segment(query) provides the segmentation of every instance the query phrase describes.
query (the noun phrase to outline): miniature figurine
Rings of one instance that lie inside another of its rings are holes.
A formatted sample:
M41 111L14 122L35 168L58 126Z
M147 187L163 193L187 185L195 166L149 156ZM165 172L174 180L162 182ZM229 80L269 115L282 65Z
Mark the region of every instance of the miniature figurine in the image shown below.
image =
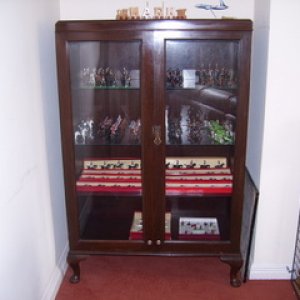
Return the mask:
M112 164L108 164L105 160L103 163L103 165L101 165L101 169L110 169L112 166Z
M120 20L127 20L129 18L128 9L122 9L120 10L120 14L119 17L120 15Z
M209 123L209 127L211 135L212 142L216 144L223 144L227 145L234 144L235 134L232 128L234 128L233 127L230 121L226 121L222 124L221 125L219 120L213 121L215 120L211 120Z
M129 125L129 140L131 144L139 144L140 142L141 124L141 120L139 119L137 120L132 120Z
M106 86L114 86L115 84L115 75L113 71L110 67L107 67L105 70L105 75L104 73L105 81Z
M161 7L154 7L154 18L157 19L162 19L163 17L163 8Z
M211 168L210 167L210 165L205 163L207 162L204 160L203 164L200 165L200 168L205 169Z
M197 165L196 164L192 159L189 164L186 165L186 168L193 168Z
M175 164L172 166L175 168L182 168L183 165L181 164L179 160L176 160Z
M125 164L119 161L117 163L113 165L113 168L123 168L121 167Z
M131 80L130 76L130 72L124 67L121 73L121 79L120 77L121 85L125 87L126 87L130 86L130 82Z
M180 19L186 19L187 18L186 15L186 9L179 9L175 10L177 11L177 18Z
M111 141L115 143L117 143L119 142L120 134L120 125L122 121L122 117L119 115L116 120L115 123L113 123L110 129L111 133L110 132Z
M139 12L139 8L137 7L130 7L129 10L131 19L140 19Z
M91 119L87 119L89 120L82 120L75 128L74 136L75 144L87 144L92 141L94 140L94 129L95 131L94 125L94 121Z
M208 85L213 86L214 86L215 80L215 73L214 69L211 68L211 64L209 64L208 71Z
M116 15L116 20L120 20L121 18L121 11L122 10L118 9Z
M219 79L219 85L220 87L224 87L225 85L225 83L226 71L224 67L222 67L220 72Z
M173 7L167 7L166 10L166 18L169 19L173 19L175 16L175 11Z
M215 168L223 168L224 167L224 163L220 163L220 162L219 160L217 165L215 165Z
M143 16L144 19L151 19L151 16L149 6L149 2L147 1L144 9Z
M200 69L199 72L199 81L200 85L206 85L206 70L204 66L204 64L202 64Z
M214 14L214 10L225 10L229 7L225 4L224 0L220 0L220 1L219 5L202 4L198 4L197 3L196 8L208 10L212 13L215 18L217 17L215 13Z
M231 88L235 86L234 77L235 76L234 71L231 67L228 71L228 85L227 83L228 87L229 87Z
M137 169L138 167L138 163L134 163L134 161L130 161L132 162L128 165L128 169Z
M171 88L178 87L182 87L183 80L182 71L178 68L174 70L174 69L169 68L166 73L166 79L167 87L173 87Z
M108 116L107 115L103 121L99 123L98 128L97 134L98 134L100 138L104 138L106 142L109 142L110 140L110 127L111 127L113 123L113 119L110 117Z
M214 77L214 82L217 86L219 82L220 71L217 63L215 64Z
M89 169L96 169L97 167L98 166L91 161L87 167Z
M96 86L105 86L105 70L102 68L98 68L98 70L96 72L95 76Z

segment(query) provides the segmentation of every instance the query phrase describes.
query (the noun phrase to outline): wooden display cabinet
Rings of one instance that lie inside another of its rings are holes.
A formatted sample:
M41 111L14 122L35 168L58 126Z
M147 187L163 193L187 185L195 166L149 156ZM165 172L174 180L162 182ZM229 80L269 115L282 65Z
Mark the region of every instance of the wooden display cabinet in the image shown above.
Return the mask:
M78 282L80 278L79 261L89 255L96 254L217 256L231 266L230 281L233 286L239 286L241 282L239 272L243 262L240 250L242 220L248 104L251 36L252 24L247 20L141 20L137 21L60 21L56 25L57 58L67 215L70 245L68 261L74 272L70 282Z

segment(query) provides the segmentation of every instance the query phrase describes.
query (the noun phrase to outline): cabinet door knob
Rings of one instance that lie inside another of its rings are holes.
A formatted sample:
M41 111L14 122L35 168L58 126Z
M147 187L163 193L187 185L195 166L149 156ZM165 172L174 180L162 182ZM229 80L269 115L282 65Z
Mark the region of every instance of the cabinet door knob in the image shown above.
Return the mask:
M161 245L161 240L156 240L156 245Z
M147 245L150 245L148 246L152 245L152 240L147 240Z
M157 146L161 144L162 140L161 139L161 126L159 125L155 125L152 127L152 131L154 136L154 141L153 141L156 146L157 144Z

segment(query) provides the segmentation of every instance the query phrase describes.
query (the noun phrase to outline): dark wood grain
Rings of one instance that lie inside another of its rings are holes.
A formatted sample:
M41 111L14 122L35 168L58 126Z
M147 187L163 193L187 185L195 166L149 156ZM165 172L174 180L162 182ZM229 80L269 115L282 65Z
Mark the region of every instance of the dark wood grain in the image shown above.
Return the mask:
M244 195L246 139L247 129L250 70L250 57L252 22L248 20L176 20L96 21L59 21L56 25L56 40L62 145L67 215L70 244L69 263L75 272L71 282L78 282L80 278L79 260L84 255L102 254L218 256L231 266L230 281L233 286L240 286L239 270L242 264L240 244ZM232 197L213 195L209 197L165 196L165 160L166 156L215 157L226 157L234 177ZM215 115L219 113L228 116L232 119L236 137L233 145L192 144L188 145L166 145L166 107L172 107L176 114L180 114L182 106L189 106L192 110L211 105ZM76 181L83 167L83 160L91 157L100 159L112 157L125 158L131 157L141 159L142 163L142 195L123 196L119 194L96 195L91 193L79 196L76 191ZM209 95L204 99L198 89L181 89L167 90L165 84L166 68L198 69L201 64L208 65L217 63L234 69L238 77L237 87L222 93L217 100ZM118 143L104 143L99 139L83 145L74 145L74 129L83 119L92 118L97 124L107 116L116 119L119 115L130 120L142 119L141 138L139 144L131 144L126 139ZM109 67L120 71L123 67L140 70L140 86L133 89L90 88L82 89L79 75L85 66L92 68ZM219 220L221 236L220 241L178 241L178 224L180 216L215 217ZM136 210L143 211L143 240L131 241L128 238L133 215ZM165 220L165 211L172 211L172 241L164 240ZM155 144L153 131L154 127L160 130L161 143ZM88 42L90 51L83 49Z

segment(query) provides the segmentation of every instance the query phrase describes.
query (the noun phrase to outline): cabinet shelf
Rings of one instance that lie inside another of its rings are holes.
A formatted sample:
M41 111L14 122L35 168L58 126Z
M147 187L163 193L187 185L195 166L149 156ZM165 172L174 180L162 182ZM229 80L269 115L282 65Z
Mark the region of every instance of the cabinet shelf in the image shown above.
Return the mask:
M172 91L183 91L183 90L187 91L191 91L196 92L202 89L207 88L211 88L216 89L222 91L232 92L233 93L237 91L239 89L237 88L229 88L214 86L207 86L195 85L195 87L167 87L166 90L167 92Z
M108 240L144 240L143 225L143 215L141 211L136 211L134 207L138 207L133 202L129 204L126 213L116 213L112 211L112 215L101 216L101 212L105 204L98 202L95 206L93 213L88 216L85 225L82 229L84 238L93 240L99 240L103 239ZM209 221L213 219L218 223L218 233L216 234L208 233L188 235L180 234L180 222L183 219L188 219L185 216L186 212L170 211L165 214L165 232L164 241L185 241L191 243L196 243L194 242L203 243L212 242L212 243L228 241L229 235L228 224L226 224L224 216L208 217L204 215L191 218L194 220L199 220L202 222ZM114 218L117 218L123 221L123 225L121 228L119 223L114 222Z
M82 86L76 89L81 90L96 90L94 91L103 90L116 90L116 91L120 90L120 91L124 90L128 91L133 90L139 90L139 88L135 87L131 87L111 86L112 87L106 86L94 86L96 87L90 86Z
M173 157L171 158L166 158L165 183L165 192L166 196L191 196L195 197L208 196L223 196L232 194L232 187L233 177L230 170L227 166L226 158L187 157L183 158ZM79 194L100 195L133 195L142 195L142 179L141 160L136 158L123 159L117 158L109 159L91 159L85 160L81 174L76 183L76 189Z

